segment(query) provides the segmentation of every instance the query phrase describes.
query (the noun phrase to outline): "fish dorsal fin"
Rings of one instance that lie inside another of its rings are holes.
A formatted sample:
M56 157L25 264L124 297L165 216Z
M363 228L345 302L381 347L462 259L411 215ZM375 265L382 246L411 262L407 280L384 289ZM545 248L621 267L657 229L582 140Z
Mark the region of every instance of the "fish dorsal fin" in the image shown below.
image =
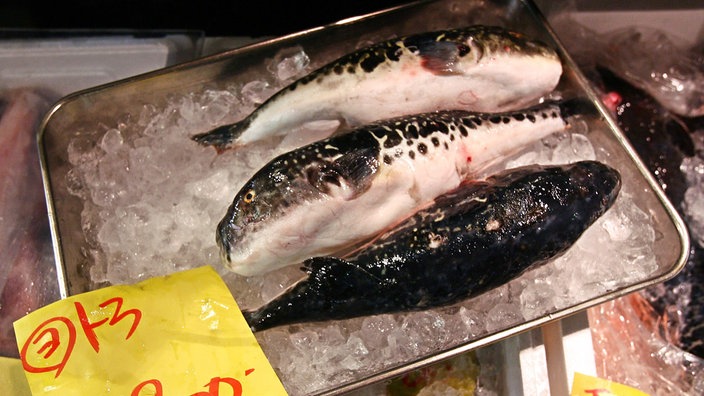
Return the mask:
M373 175L375 174L378 167L378 161L373 149L359 149L343 155L330 162L320 162L315 166L309 167L306 171L306 176L309 183L318 190L325 194L340 196L346 200L351 200L357 197L363 193L370 187Z

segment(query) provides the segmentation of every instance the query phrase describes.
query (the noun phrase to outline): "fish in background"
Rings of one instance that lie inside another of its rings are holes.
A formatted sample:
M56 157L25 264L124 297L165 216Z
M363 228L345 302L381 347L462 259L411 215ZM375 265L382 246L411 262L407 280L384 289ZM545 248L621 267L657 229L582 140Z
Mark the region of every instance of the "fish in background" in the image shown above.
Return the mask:
M605 93L603 100L614 114L618 125L675 207L680 208L687 186L686 176L680 169L683 159L695 155L695 149L690 130L685 117L678 116L667 109L645 91L631 84L614 73L608 67L596 66L594 74L590 75L594 83Z
M541 42L530 39L521 34L498 27L480 25L466 28L422 33L385 41L346 55L316 70L285 87L268 99L247 117L237 123L218 127L211 131L193 136L193 140L205 146L213 146L218 152L242 146L273 137L294 135L300 127L309 122L324 120L337 120L352 128L378 120L405 115L451 109L486 112L515 110L536 103L538 99L554 90L562 73L561 60L554 50ZM302 142L308 143L318 139L308 140L302 138Z
M466 183L455 190L437 198L432 205L422 210L379 237L373 243L346 259L330 256L312 258L305 261L303 267L308 276L259 309L244 311L245 319L254 331L292 323L341 319L385 313L422 310L448 305L479 294L506 283L530 269L543 264L563 253L578 239L587 228L611 207L620 190L620 174L613 169L597 161L583 161L563 166L529 166L502 172L480 182Z
M217 228L216 237L226 267L241 275L249 276L264 273L287 265L298 264L309 257L340 253L368 240L429 203L436 197L457 187L463 181L474 177L499 161L554 133L568 130L571 126L570 116L588 111L591 105L579 99L549 102L519 111L500 113L482 113L459 111L442 111L385 120L293 150L277 157L263 167L242 186Z
M19 355L12 324L16 320L36 309L59 298L58 285L52 251L47 210L41 177L36 136L36 127L50 104L48 97L32 90L15 90L0 94L0 213L0 355L15 357Z
M599 89L605 93L604 101L613 112L619 126L660 185L675 208L687 219L682 208L685 193L689 187L687 176L680 167L684 159L697 154L692 135L701 125L704 117L693 118L680 116L667 109L645 91L632 85L606 68L598 65L589 76ZM659 322L663 327L660 331L664 337L685 351L704 358L704 250L694 240L688 260L682 271L673 279L646 289L641 292L661 318Z
M646 92L662 106L676 114L685 117L695 117L704 116L704 56L693 51L677 45L678 38L658 29L641 26L630 26L605 33L602 38L606 46L600 53L599 63L609 66L612 71Z

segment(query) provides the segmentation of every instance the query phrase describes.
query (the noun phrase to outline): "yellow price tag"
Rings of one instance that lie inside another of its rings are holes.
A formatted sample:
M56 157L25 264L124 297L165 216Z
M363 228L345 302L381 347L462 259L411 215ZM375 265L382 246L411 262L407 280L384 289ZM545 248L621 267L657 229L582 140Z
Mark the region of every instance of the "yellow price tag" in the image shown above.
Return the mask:
M590 376L575 372L571 396L648 396L648 394L634 388L608 380Z
M14 323L22 363L33 395L88 395L114 394L136 396L228 396L287 395L284 389L249 328L232 296L223 281L212 268L207 266L163 277L153 278L131 286L114 286L67 298L29 314Z

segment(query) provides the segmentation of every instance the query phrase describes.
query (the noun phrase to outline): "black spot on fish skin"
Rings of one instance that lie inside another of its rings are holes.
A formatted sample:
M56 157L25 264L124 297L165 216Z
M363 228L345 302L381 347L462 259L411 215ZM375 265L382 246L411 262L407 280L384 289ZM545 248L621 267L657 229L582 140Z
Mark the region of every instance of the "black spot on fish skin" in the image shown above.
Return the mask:
M349 65L347 68L347 72L351 74L354 74L355 72L355 66L353 65Z
M417 127L413 124L408 124L405 129L404 136L407 139L417 139L419 136L419 132Z
M390 148L394 147L398 145L403 141L403 137L396 131L391 131L386 134L387 138L384 142L384 147L386 148Z
M449 144L446 142L442 143L444 144L444 148L447 150L449 150Z
M434 130L434 123L432 122L423 121L422 125L424 126L419 130L419 135L424 138L430 135Z
M393 161L392 157L387 154L386 153L383 157L383 162L387 164L392 164Z
M527 116L526 114L526 118L532 123L535 123L536 121L536 119L534 115L530 114L528 114Z
M455 136L454 134L450 134L450 140L453 141L455 140Z
M525 115L521 113L517 113L513 115L514 119L518 121L523 121L525 119Z
M412 151L409 151L408 155L411 159L415 159L415 152L411 150Z
M477 129L477 127L475 124L479 121L478 118L463 118L461 121L464 126L471 129Z
M408 146L412 146L414 143L414 141L410 139L409 139L407 140L406 141Z
M510 121L511 121L509 117L503 117L502 120L502 122L506 124L510 123Z
M432 144L436 147L438 147L440 143L438 138L436 137L435 137L431 138L431 140Z
M333 72L338 75L340 75L344 73L344 68L342 65L338 64L333 67Z
M417 145L417 149L419 153L425 155L427 152L427 147L424 143L420 143Z
M392 45L394 46L389 46L389 47L386 52L386 57L391 61L398 61L402 52L402 49L397 45Z
M367 57L360 62L360 65L365 72L369 73L373 72L376 67L385 61L385 57L381 56L374 52L370 52L368 57Z
M467 128L463 125L459 125L460 134L464 137L468 136L468 132Z
M493 123L497 124L501 123L501 117L499 116L492 116L488 119Z

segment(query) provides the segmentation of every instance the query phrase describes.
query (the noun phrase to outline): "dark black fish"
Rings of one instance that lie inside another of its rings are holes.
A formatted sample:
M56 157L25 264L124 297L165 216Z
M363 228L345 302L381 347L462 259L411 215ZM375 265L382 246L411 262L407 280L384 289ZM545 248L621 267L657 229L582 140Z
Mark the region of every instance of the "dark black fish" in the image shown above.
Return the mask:
M672 203L678 208L683 199L687 186L686 177L680 170L680 165L685 157L689 157L695 154L694 146L687 123L683 118L672 113L645 92L622 79L606 68L597 67L597 77L602 85L601 89L605 92L616 93L619 97L614 109L618 124L640 157L661 186Z
M462 185L457 189L436 199L432 206L417 213L351 258L319 257L306 260L303 267L309 276L258 310L244 312L246 319L254 331L297 322L340 319L398 311L420 310L451 304L506 283L528 269L542 264L567 250L593 222L612 205L620 189L620 176L615 170L598 162L585 161L569 165L543 167L531 166L501 173L484 181Z

